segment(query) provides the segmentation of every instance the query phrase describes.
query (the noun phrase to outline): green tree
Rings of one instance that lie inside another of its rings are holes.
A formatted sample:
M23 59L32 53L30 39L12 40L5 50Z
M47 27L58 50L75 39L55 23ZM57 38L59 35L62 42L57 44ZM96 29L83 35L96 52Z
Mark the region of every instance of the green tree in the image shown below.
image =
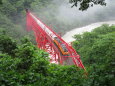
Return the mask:
M14 56L15 53L15 49L17 49L17 46L16 41L15 41L11 38L7 37L9 36L4 35L0 35L0 52L2 53L6 53L12 56Z
M89 78L90 86L92 85L93 86L114 86L115 84L114 79L115 81L114 77L115 69L114 64L115 66L114 62L115 64L115 48L114 50L115 42L115 32L112 33L111 33L104 35L100 36L99 39L98 38L92 47L92 51L88 53L90 54L89 55L90 57L86 60L84 61L88 61L91 69L90 70L90 75L89 77L94 79L90 80Z
M2 4L2 0L0 0L0 4Z
M0 54L0 85L3 86L14 86L19 85L19 82L16 82L20 80L18 80L19 78L20 73L19 76L16 71L17 68L16 68L19 63L21 60L18 58L14 58L6 54Z
M20 41L22 42L21 45L20 45L16 43L17 48L12 48L15 44L13 46L14 40L12 39L11 41L11 38L2 34L0 39L2 40L0 43L2 42L2 44L0 47L2 47L5 49L1 49L0 58L0 85L9 86L38 86L36 85L43 86L71 86L77 85L82 86L82 83L84 79L82 75L84 70L80 70L74 66L63 66L54 64L50 64L49 62L48 53L44 52L43 50L39 50L36 46L31 43L28 38L24 38ZM8 45L9 49L5 50L6 44ZM15 53L10 54L11 51L15 51ZM9 45L9 40L10 42L10 48ZM2 51L6 50L5 51L5 52ZM3 44L6 43L5 45Z
M90 7L93 7L93 5L106 5L105 0L69 0L69 2L73 4L72 8L74 6L78 7L78 4L80 4L79 10L83 10L82 11L86 10Z
M73 45L80 54L84 64L85 64L85 66L89 74L88 77L89 77L88 79L84 81L83 86L114 86L115 84L114 80L115 67L113 67L115 62L115 47L114 49L115 43L115 26L104 25L95 29L91 32L87 32L82 34L83 35L75 35L76 40L77 41L73 42Z

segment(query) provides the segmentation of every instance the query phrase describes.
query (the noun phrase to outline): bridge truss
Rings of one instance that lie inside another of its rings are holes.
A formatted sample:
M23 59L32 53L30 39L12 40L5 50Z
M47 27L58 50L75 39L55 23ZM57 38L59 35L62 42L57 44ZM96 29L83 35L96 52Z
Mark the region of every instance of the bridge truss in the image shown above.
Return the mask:
M80 61L80 57L72 47L73 46L71 46L68 44L57 34L50 28L47 26L37 18L34 14L27 10L26 11L26 19L27 29L29 30L33 30L34 34L36 39L37 45L39 48L44 50L49 53L50 58L50 62L53 63L64 65L73 65L73 64L77 66L78 67L85 69L84 64L83 66L81 59Z

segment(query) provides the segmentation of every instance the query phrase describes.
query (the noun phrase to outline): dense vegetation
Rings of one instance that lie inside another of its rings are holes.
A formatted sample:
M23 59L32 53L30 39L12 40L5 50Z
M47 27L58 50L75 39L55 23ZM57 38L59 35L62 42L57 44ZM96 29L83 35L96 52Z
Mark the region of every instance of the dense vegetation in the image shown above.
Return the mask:
M47 53L43 51L38 49L36 46L31 43L27 37L22 39L20 44L17 44L17 41L8 36L5 32L1 32L0 39L0 85L5 86L54 86L114 86L115 84L115 74L115 51L114 53L115 45L115 26L112 26L104 25L100 27L95 29L91 32L86 32L82 35L75 35L76 41L73 42L73 45L79 54L80 54L84 64L87 70L88 75L84 74L84 70L80 69L80 70L74 66L63 66L52 64L49 63L49 58Z
M2 4L0 4L0 30L4 30L12 37L16 39L18 38L22 38L25 34L29 34L26 31L25 26L26 28L25 23L26 19L25 8L27 8L33 12L46 24L52 28L55 32L59 33L61 32L63 34L67 31L72 29L78 27L92 23L92 22L103 21L109 20L109 18L113 19L114 14L115 14L113 10L115 9L114 5L114 1L113 0L113 4L108 8L104 10L102 10L102 13L98 12L94 12L95 16L94 16L90 18L82 18L78 15L74 17L72 16L76 15L73 13L72 14L70 10L66 10L66 7L68 7L69 0L67 4L67 0L60 1L58 0L2 0ZM62 12L62 11L66 11L67 12L68 15L65 14L67 13ZM68 11L70 11L70 15L69 12ZM73 9L72 7L71 9ZM82 13L79 15L81 15ZM114 9L111 9L112 8ZM64 10L61 10L62 9ZM92 11L91 12L92 14Z
M54 9L57 9L58 7L62 2L58 3L59 4L52 2L55 0L2 0L2 2L0 5L0 86L115 86L115 74L115 41L115 26L112 26L104 25L95 29L91 32L85 32L84 34L80 35L75 35L76 42L74 40L73 45L76 50L81 56L81 58L87 70L88 75L86 76L83 69L79 69L74 66L63 66L52 64L49 63L49 59L48 54L42 50L40 50L28 39L32 38L31 33L27 33L25 29L25 8L28 8L32 10L37 10L38 12L35 11L40 17L44 21L49 25L54 25L53 28L56 32L60 27L60 32L64 31L68 28L78 27L83 24L77 22L76 24L76 22L71 25L72 24L62 17L63 21L56 17L55 14L59 13ZM50 10L46 11L42 10L47 10L46 7ZM27 34L30 36L24 37ZM56 22L51 22L54 21Z
M68 29L71 28L75 27L76 24L74 25L72 26L70 23L70 22L61 21L54 15L57 15L58 12L54 9L58 9L58 4L54 3L53 0L43 0L45 1L41 0L2 0L2 4L0 4L0 30L3 30L12 37L16 39L18 38L22 38L25 34L27 34L25 27L26 16L25 8L29 8L27 9L31 10L37 14L35 15L38 15L41 20L50 26L57 32L63 32ZM50 11L45 11L48 9ZM58 29L57 27L58 25ZM54 26L51 26L52 25Z
M86 86L113 86L115 85L115 77L114 79L115 75L115 26L103 25L102 26L95 29L91 32L85 32L84 34L80 35L76 35L73 37L77 40L73 42L73 45L76 50L81 56L82 60L85 65L87 69L89 74L89 78L91 78L86 83L88 83L88 85L86 84Z
M75 85L80 84L81 80L80 80L82 73L74 66L61 66L53 64L50 64L49 61L48 54L45 52L41 50L40 50L34 45L26 38L23 38L20 45L14 40L3 33L4 34L0 35L0 85L3 86L38 86L64 86ZM83 71L82 69L81 71Z

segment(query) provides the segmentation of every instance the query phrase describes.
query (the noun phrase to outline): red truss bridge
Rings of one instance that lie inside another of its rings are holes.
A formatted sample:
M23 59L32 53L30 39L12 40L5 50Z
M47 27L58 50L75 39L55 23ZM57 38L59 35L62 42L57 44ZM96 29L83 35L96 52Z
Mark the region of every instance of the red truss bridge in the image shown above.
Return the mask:
M39 48L44 50L49 53L50 58L50 62L53 63L64 65L73 65L73 64L77 66L78 67L85 69L84 64L83 66L81 59L80 61L80 57L72 47L73 46L71 46L64 41L61 37L50 28L47 26L37 18L34 14L27 10L26 11L26 17L27 29L29 30L33 30L33 32L34 32L37 44L37 45Z

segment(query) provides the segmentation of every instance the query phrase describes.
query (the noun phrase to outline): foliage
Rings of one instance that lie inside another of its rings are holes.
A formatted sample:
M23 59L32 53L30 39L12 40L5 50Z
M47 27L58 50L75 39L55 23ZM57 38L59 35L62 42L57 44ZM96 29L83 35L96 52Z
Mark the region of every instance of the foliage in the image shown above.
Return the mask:
M27 34L25 27L26 29L26 15L25 8L27 8L31 10L33 12L47 25L52 28L55 32L59 33L61 32L62 36L65 32L77 27L83 26L87 24L89 24L93 22L96 22L100 20L100 21L105 20L107 19L109 14L114 14L113 11L114 10L108 9L109 10L104 10L104 15L99 13L94 13L96 14L95 17L89 19L93 19L91 21L88 19L87 21L87 18L82 20L78 18L77 19L77 20L72 18L72 19L65 17L65 15L64 16L62 15L61 17L60 7L64 5L62 4L65 3L64 6L66 7L65 5L67 1L65 0L64 0L61 2L57 0L2 0L2 4L0 4L0 29L3 28L7 33L9 35L15 39L20 38L21 38L26 34ZM31 38L34 36L30 33L29 34ZM87 1L89 0L84 0ZM88 5L83 5L86 6ZM94 0L96 1L98 0ZM64 14L66 13L62 13ZM83 22L84 20L84 24Z
M0 4L2 4L2 0L0 0Z
M0 35L0 52L5 53L7 53L12 56L15 54L15 51L14 51L17 47L17 45L15 41L11 38L9 38L9 37L4 35Z
M38 11L39 17L45 21L45 23L49 25L53 25L54 24L55 31L59 31L60 30L56 30L56 28L65 31L67 27L68 28L72 28L81 25L81 23L76 23L76 22L72 24L71 23L66 21L66 19L62 18L64 21L60 20L55 15L59 13L54 9L58 9L58 5L61 5L62 1L58 4L51 1L54 1L52 0L2 0L2 4L0 4L0 85L3 86L56 86L115 86L115 81L114 77L115 71L115 57L114 59L115 54L114 50L115 42L115 35L114 29L115 31L115 26L104 25L95 29L91 32L87 32L81 35L75 35L76 41L73 42L73 45L75 48L79 53L80 54L83 61L89 74L87 78L84 75L84 70L79 69L74 66L62 66L54 64L50 64L49 61L48 53L44 51L39 49L34 45L32 44L28 38L23 38L22 40L18 40L21 38L26 34L27 34L25 30L22 28L25 28L25 23L21 21L25 21L25 8L29 8L29 9ZM85 10L85 8L87 8L89 3L82 3L81 6L81 10ZM42 10L47 10L48 7L48 11L44 11ZM79 1L83 1L84 0L79 0ZM98 3L101 4L101 2ZM18 39L16 40L13 39Z
M21 44L17 44L13 39L9 37L4 34L2 34L0 40L1 38L1 48L0 53L1 51L0 58L0 70L0 85L11 86L34 86L38 85L43 86L69 86L79 85L83 84L81 82L84 80L83 75L82 76L84 70L80 70L74 66L61 66L54 64L50 64L49 62L48 53L44 52L43 50L39 50L36 46L31 43L28 38L24 38L20 41L22 42ZM6 43L7 45L7 47L6 47ZM15 50L15 54L14 52ZM76 71L77 70L79 71Z
M18 76L16 72L15 72L17 64L21 61L20 60L19 58L12 58L11 56L4 54L0 54L0 85L7 86L15 86L17 84L18 86L18 81L16 84L15 80L16 82L18 80L17 76Z
M78 7L78 4L80 4L79 10L83 10L82 11L86 10L90 7L93 7L93 5L99 5L97 4L102 5L106 5L105 0L69 0L70 3L74 3L73 4L72 8L74 6Z
M25 27L25 22L24 24L25 18L25 8L28 7L28 9L30 5L27 6L27 4L25 7L24 3L27 3L25 2L29 3L33 2L33 0L29 1L31 0L19 0L21 1L17 0L3 0L1 5L0 6L0 30L4 30L7 34L15 39L19 39L23 37L26 33L26 30L24 29Z
M115 69L114 65L115 67L115 52L114 48L115 44L115 26L104 25L95 29L91 32L85 32L84 34L80 35L75 35L76 42L75 40L73 43L73 45L80 54L82 59L83 59L83 63L84 63L89 73L89 78L91 78L87 80L86 81L85 86L114 86L115 84L114 79L115 81L114 77ZM92 78L92 81L91 79Z

